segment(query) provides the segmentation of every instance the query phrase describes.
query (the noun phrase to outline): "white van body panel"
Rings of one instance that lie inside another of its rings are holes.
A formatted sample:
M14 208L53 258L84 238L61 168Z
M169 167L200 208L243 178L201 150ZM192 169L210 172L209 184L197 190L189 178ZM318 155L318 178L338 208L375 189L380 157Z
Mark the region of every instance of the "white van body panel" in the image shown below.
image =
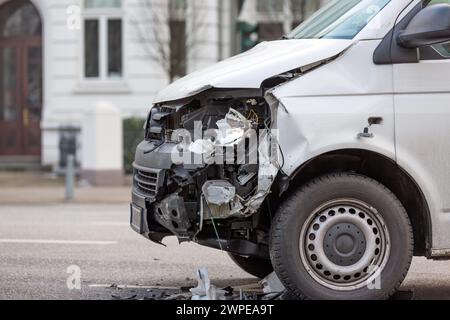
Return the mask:
M450 148L450 59L443 60L430 60L412 64L400 64L394 65L394 78L397 136L397 155L399 165L405 168L419 183L428 200L431 213L433 232L433 247L438 248L450 248L450 239L449 235L450 225L450 164L449 160Z
M272 94L283 104L284 108L279 108L278 119L279 141L284 154L285 161L283 171L286 175L291 175L306 162L328 152L346 149L362 149L372 151L383 155L398 163L413 179L417 183L424 195L429 207L433 229L433 248L450 248L448 233L450 229L450 188L450 167L443 170L442 166L448 166L447 158L450 147L450 112L447 108L450 104L450 78L443 78L450 73L450 60L424 61L417 64L376 65L372 61L373 52L379 44L379 39L371 41L361 41L353 46L341 57L331 63L273 90ZM359 139L358 135L363 129L370 117L383 117L383 125L371 127L374 139ZM442 74L442 68L449 68L448 72ZM423 140L419 137L430 137ZM428 92L424 92L424 88L428 88Z
M372 61L373 51L379 44L380 40L360 41L347 51L343 56L328 64L272 91L273 95L283 104L284 108L280 108L277 115L279 135L279 141L285 157L283 171L290 176L305 162L327 152L344 149L366 149L382 154L395 161L395 144L392 65L376 66ZM363 132L364 127L368 126L369 117L383 117L383 125L371 127L371 131L376 136L372 139L359 138L358 134Z

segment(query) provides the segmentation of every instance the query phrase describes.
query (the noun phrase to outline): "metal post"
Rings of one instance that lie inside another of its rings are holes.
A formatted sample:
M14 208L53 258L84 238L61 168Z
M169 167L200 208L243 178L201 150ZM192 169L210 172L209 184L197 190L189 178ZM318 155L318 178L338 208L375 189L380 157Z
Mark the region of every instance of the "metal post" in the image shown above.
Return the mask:
M74 192L75 174L75 159L74 155L69 155L67 156L66 175L66 200L68 201L73 200L74 196Z

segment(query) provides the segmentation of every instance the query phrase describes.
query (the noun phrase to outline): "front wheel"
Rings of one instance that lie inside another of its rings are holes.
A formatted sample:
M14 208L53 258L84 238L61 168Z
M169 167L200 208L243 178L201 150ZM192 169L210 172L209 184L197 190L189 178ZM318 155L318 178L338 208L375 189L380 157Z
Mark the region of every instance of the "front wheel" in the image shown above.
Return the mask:
M404 208L398 199L386 188L374 180L356 174L334 174L317 179L310 183L297 192L280 207L272 227L271 236L271 257L276 272L284 285L300 298L313 299L387 299L397 290L403 281L411 264L413 249L413 236L410 221Z

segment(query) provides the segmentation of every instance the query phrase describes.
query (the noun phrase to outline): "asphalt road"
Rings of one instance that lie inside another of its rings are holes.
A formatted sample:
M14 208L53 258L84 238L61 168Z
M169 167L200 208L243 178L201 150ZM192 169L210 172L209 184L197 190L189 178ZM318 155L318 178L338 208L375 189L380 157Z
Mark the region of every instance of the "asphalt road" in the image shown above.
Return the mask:
M49 205L43 206L0 206L0 299L99 299L130 298L144 294L152 287L183 287L196 285L196 270L202 267L208 267L212 282L222 287L251 284L257 281L234 265L227 255L218 251L191 244L178 244L176 239L170 238L165 241L167 247L155 245L131 231L128 226L128 206L80 205ZM415 259L410 273L402 289L414 289L415 299L450 299L450 262L435 262L422 259ZM67 273L70 266L76 266L81 272L81 290L68 290L67 281L71 274ZM129 286L119 291L115 286Z

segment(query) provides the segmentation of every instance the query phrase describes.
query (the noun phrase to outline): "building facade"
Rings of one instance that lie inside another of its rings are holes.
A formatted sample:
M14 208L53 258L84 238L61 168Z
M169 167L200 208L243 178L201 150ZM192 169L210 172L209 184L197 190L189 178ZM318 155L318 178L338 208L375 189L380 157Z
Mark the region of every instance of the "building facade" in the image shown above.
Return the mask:
M238 33L238 23L244 9L267 10L259 4L251 5L255 0L40 0L0 0L0 164L32 163L56 169L64 165L64 158L60 151L64 145L72 143L76 149L77 159L80 163L84 149L80 138L83 116L97 105L106 103L118 109L123 118L135 117L144 118L148 112L156 93L174 79L233 55L241 50ZM284 18L278 15L281 24Z

